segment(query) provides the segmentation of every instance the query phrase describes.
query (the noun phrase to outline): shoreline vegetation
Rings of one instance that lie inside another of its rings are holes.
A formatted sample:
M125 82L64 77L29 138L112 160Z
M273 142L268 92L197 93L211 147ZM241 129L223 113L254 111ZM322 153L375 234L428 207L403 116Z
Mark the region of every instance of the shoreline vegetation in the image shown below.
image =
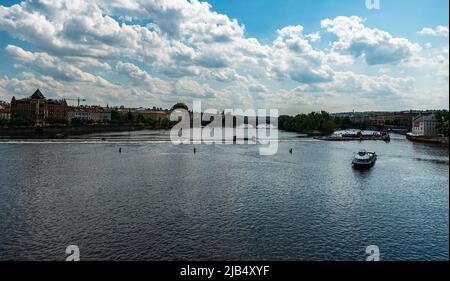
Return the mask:
M43 128L37 128L32 126L28 126L0 128L0 138L16 138L20 139L24 138L37 139L58 139L67 138L73 136L77 136L96 133L122 132L143 130L147 129L154 130L162 130L163 128L160 129L146 126L142 127L129 124L127 125L116 125L92 124L94 125L76 126L50 126Z
M306 134L310 136L324 136L331 135L335 130L337 126L335 120L328 112L322 111L320 112L312 112L308 114L300 114L295 116L291 116L283 115L279 117L278 124L280 130L286 130L284 131L294 132L302 134Z
M12 113L10 120L0 120L0 136L3 137L21 138L25 137L30 138L64 138L77 135L81 135L94 133L131 131L144 130L165 130L170 129L178 122L172 122L167 118L147 118L141 115L130 112L123 114L115 110L111 110L111 120L107 122L93 122L93 120L86 120L75 118L69 121L65 119L46 119L48 126L42 127L33 126L34 122L15 112Z
M111 110L111 120L107 122L96 122L74 118L70 121L63 119L50 119L46 120L48 126L42 127L37 127L33 126L33 121L28 119L16 112L12 112L10 120L0 119L0 137L21 138L25 137L32 138L66 138L71 136L95 133L132 131L143 130L169 130L179 122L177 121L171 121L167 118L146 117L142 115L132 112L123 113L116 110ZM376 126L369 124L354 124L349 117L337 117L325 111L319 112L312 112L308 114L299 114L295 116L281 115L278 119L278 127L280 130L302 134L312 137L325 140L329 139L336 131L349 129L372 130L377 130L382 131L384 135L389 131L396 132L396 127L400 128L400 126L390 126L393 124L385 124ZM448 138L448 110L435 111L436 116L441 120L439 127L442 137ZM236 116L234 119L233 125L237 125ZM373 137L374 141L380 139L379 137ZM383 136L382 140L387 140ZM208 123L201 124L207 125Z

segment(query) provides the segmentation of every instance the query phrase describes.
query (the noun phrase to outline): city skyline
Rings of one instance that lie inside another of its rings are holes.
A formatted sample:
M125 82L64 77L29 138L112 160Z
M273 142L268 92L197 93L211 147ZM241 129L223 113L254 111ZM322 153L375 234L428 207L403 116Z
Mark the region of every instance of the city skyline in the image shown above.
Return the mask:
M381 9L367 9L365 0L333 1L285 1L285 5L277 5L275 1L189 1L181 0L89 1L62 1L3 1L0 5L0 59L4 62L0 68L0 100L9 101L13 95L23 99L38 87L53 97L68 98L81 95L90 104L169 107L178 102L192 103L192 99L201 99L207 107L228 108L240 107L253 108L278 108L281 115L322 110L333 112L360 111L390 111L410 109L429 109L448 108L449 97L448 44L448 1L381 1Z

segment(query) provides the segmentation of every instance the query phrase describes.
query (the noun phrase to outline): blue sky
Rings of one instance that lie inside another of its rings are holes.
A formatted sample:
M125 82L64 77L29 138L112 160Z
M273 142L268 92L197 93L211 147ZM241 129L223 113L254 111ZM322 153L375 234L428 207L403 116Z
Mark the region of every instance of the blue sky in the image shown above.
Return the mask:
M380 10L367 10L365 0L208 0L209 6L203 1L171 0L132 0L128 1L84 0L22 1L1 0L0 8L0 99L8 100L13 96L26 97L38 86L49 96L60 97L84 96L90 103L138 106L156 106L170 107L173 103L181 101L191 104L194 99L201 99L206 106L220 108L229 107L278 108L281 113L292 114L316 110L347 111L355 109L368 110L396 110L414 108L448 108L448 16L449 2L445 0L381 0Z
M246 26L249 36L265 39L273 39L276 30L288 25L302 25L313 30L320 28L320 21L325 18L332 18L344 15L348 16L357 15L367 19L367 23L400 36L412 36L417 38L416 31L424 26L447 25L449 20L449 1L441 0L381 0L381 10L367 10L364 0L343 0L339 1L333 0L283 0L279 1L269 0L210 0L209 3L213 6L213 10L237 19Z

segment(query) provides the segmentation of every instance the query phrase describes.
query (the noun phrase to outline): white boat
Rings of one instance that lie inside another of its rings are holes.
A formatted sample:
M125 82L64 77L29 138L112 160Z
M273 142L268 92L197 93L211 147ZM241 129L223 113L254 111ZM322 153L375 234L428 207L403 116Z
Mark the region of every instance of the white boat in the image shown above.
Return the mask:
M377 159L377 156L375 152L368 152L364 150L361 150L361 151L354 155L353 159L352 164L355 169L369 169L369 168L373 167Z

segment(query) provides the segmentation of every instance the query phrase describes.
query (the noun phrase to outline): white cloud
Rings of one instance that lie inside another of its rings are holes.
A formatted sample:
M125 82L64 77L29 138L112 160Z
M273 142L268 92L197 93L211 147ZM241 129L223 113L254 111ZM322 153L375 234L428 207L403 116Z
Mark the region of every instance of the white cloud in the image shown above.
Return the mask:
M182 78L177 80L174 86L174 94L178 97L188 97L192 100L193 99L207 99L214 98L216 94L216 91L206 84L201 84L195 81L188 78Z
M24 65L31 67L41 74L53 77L60 80L67 81L78 81L94 83L105 86L110 83L103 78L84 71L74 65L66 63L57 57L51 56L46 53L34 53L26 51L19 47L12 45L8 45L5 49L10 55L15 56L18 60L22 61Z
M151 92L155 94L166 95L171 93L171 88L169 84L165 81L158 78L154 77L134 64L125 62L119 61L116 66L116 70L120 73L126 76L131 79L134 85L142 85L146 87Z
M362 57L368 65L390 64L394 64L406 61L420 51L420 46L416 44L410 43L407 39L403 38L394 37L387 32L377 29L372 29L365 27L363 19L355 16L349 17L340 16L332 20L327 18L321 22L321 26L329 32L333 33L338 37L338 41L333 43L333 49L337 52L350 54L356 58Z
M250 92L259 93L265 93L269 92L266 86L262 84L256 83L249 85L248 88Z
M39 79L48 83L47 90L64 94L87 93L95 101L139 105L162 102L168 105L181 99L203 98L213 105L220 107L233 104L247 106L260 103L268 105L274 104L294 113L302 106L309 108L319 107L321 101L329 105L331 100L342 108L355 96L366 102L379 101L379 97L415 98L417 92L407 87L414 80L403 80L388 75L401 74L409 79L411 69L428 65L427 71L448 80L448 52L434 53L425 58L418 45L380 30L368 28L360 17L340 17L322 20L321 25L324 30L338 38L327 47L323 30L306 34L302 25L284 27L277 31L276 39L269 44L263 44L256 39L246 37L244 26L235 20L214 11L208 3L195 0L35 0L8 7L0 6L0 31L5 31L12 37L28 43L26 48L19 43L5 47L7 54L16 59L15 65L25 73L20 76L0 80L4 93L16 87L14 91L33 91L24 85L45 88ZM383 76L371 76L367 73L381 73L380 66L367 69L367 65L383 65ZM445 27L431 29L436 34L445 34ZM442 99L445 86L436 95ZM416 81L427 79L415 76ZM292 98L287 106L285 98Z
M325 64L325 53L314 50L302 33L303 31L303 26L288 26L278 31L278 38L274 41L272 49L272 69L279 78L283 78L286 76L295 81L302 83L317 83L331 80L333 76L333 71L329 66Z
M414 88L415 79L409 76L401 77L392 77L387 75L377 76L371 76L352 73L354 72L338 72L335 74L335 78L332 82L315 85L308 85L302 88L304 91L313 92L329 92L350 93L362 96L368 97L385 99L386 97L393 96L401 97L402 96L407 96Z
M449 28L445 26L438 25L437 27L433 28L429 28L427 27L418 32L418 34L423 35L437 36L444 37L448 37L449 35Z
M321 37L319 33L320 32L314 32L316 33L312 33L305 36L309 41L314 42L318 41L322 38Z

